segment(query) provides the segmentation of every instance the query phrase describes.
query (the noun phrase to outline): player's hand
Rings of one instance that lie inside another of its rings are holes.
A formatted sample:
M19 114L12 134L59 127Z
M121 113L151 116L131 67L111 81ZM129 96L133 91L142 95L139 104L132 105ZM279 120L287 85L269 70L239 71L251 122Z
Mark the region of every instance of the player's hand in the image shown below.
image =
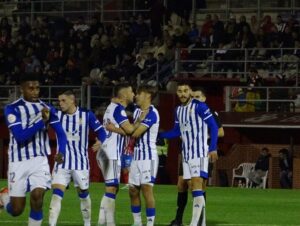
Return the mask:
M214 162L219 159L218 158L217 150L213 150L215 151L212 151L208 153L210 162Z
M42 118L44 122L45 122L49 121L50 115L50 110L48 108L44 107L41 111L42 114Z
M54 160L55 158L55 161L59 164L60 164L64 162L64 158L63 154L59 152L59 153L56 154Z
M115 132L116 128L114 124L110 122L108 122L105 126L106 130L110 131L111 132Z
M101 146L101 142L96 138L96 140L92 147L92 150L95 152L99 151Z

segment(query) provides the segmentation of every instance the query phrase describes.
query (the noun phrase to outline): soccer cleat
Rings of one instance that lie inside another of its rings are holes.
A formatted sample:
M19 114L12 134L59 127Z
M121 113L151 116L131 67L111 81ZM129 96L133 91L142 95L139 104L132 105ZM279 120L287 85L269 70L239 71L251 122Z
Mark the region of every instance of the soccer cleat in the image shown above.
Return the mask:
M179 222L175 219L174 221L173 219L169 225L170 226L183 226L182 222Z
M0 190L0 208L3 208L4 206L4 202L3 204L2 197L3 195L8 193L8 189L9 188L5 187L1 189Z

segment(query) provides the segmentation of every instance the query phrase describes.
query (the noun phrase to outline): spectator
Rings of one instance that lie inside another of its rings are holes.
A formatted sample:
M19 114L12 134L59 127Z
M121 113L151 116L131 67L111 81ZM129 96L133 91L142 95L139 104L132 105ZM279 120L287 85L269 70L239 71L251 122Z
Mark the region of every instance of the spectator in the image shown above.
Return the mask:
M292 187L292 159L289 154L289 151L286 149L284 148L279 151L279 158L280 176L280 182L281 188L287 189Z
M250 172L248 177L249 177L250 182L252 182L252 185L255 187L261 184L262 182L262 176L263 178L266 174L266 170L267 172L269 169L269 160L270 156L268 148L264 147L261 151L259 156L256 162L254 171Z

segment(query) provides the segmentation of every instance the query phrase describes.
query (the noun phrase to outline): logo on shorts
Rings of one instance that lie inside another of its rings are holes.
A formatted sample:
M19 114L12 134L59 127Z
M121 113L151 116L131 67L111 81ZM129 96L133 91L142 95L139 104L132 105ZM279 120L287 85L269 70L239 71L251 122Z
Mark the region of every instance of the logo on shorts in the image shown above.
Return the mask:
M197 174L198 172L199 171L194 171L194 174Z

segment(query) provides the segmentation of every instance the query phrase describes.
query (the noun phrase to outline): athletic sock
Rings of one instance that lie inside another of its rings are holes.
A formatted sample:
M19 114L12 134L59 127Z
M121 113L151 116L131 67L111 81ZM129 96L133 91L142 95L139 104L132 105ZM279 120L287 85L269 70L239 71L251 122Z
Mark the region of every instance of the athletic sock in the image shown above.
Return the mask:
M152 226L154 225L155 217L155 208L146 208L147 223L146 226Z
M81 201L80 206L83 218L84 224L84 226L90 226L91 224L91 201L88 190L82 193L79 193L80 203Z
M105 193L105 194L102 199L100 208L99 215L98 224L101 225L105 224L105 222L107 226L114 226L115 224L115 201L116 195L112 193Z
M131 211L133 216L134 222L134 224L135 226L142 225L141 210L141 206L131 206Z
M28 222L28 226L41 226L43 217L43 213L42 210L38 211L30 210L30 214Z
M199 190L194 190L193 192L192 190L193 200L193 205L192 220L190 226L197 226L202 210L205 205L205 201L203 195L203 191Z
M60 213L61 207L61 201L64 195L64 192L62 190L58 189L53 189L53 192L50 204L49 213L49 226L55 226L57 223L58 218Z
M179 223L182 223L182 220L185 208L187 203L188 197L188 192L178 192L177 197L177 209L176 216L175 220Z

